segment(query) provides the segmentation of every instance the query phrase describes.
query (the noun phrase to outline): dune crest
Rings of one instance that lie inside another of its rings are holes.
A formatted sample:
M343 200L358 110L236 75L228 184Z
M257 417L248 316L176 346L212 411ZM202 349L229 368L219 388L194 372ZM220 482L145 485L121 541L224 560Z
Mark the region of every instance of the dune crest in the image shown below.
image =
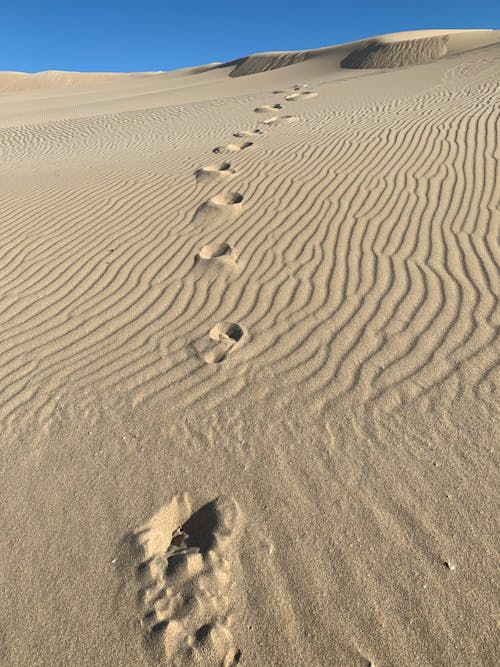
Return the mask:
M447 49L448 35L403 41L391 42L385 42L374 40L369 40L363 45L357 48L341 61L341 67L354 69L389 68L407 66L426 63L447 55Z

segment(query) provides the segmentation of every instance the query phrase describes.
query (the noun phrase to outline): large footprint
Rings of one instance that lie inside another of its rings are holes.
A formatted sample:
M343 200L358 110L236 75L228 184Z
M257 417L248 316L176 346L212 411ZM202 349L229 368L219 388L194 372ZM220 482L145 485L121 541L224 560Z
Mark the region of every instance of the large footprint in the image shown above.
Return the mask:
M189 498L185 495L176 497L136 531L135 535L143 557L137 568L138 577L141 583L140 609L146 644L156 662L165 662L171 667L187 667L195 665L206 667L232 667L239 662L242 653L234 645L231 634L232 588L231 568L236 558L235 544L241 525L241 515L237 504L233 499L221 498L214 500L192 514Z

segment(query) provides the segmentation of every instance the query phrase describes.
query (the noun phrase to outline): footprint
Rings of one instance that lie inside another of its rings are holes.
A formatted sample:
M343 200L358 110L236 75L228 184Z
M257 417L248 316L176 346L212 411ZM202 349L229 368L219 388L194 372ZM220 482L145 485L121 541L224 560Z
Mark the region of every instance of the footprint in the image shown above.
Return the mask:
M310 91L305 91L303 92L296 92L286 96L285 98L287 101L291 101L306 100L317 96L319 94L318 93Z
M246 335L242 327L236 323L228 321L223 321L214 326L209 333L210 339L218 342L203 353L203 360L207 363L219 363L225 360L232 350L241 344L242 340Z
M302 89L303 88L309 87L309 84L305 83L303 84L297 84L288 89L284 89L272 91L274 92L272 93L276 95L281 94L289 94L294 91L298 91Z
M257 135L259 135L263 133L262 129L257 128L253 130L248 130L240 131L236 133L233 134L233 136L238 138L253 137Z
M253 145L253 142L248 141L240 143L231 143L225 146L217 147L213 149L213 152L217 154L222 152L226 150L229 151L236 151L243 150Z
M215 216L228 215L234 216L240 213L242 207L243 195L237 192L226 191L215 195L199 205L192 219L192 223L203 224Z
M243 200L243 195L237 192L222 192L209 199L208 202L214 206L234 206L239 207Z
M195 172L195 176L198 181L208 182L218 178L227 178L232 176L235 172L231 167L230 162L222 162L200 168Z
M215 242L202 247L195 257L196 261L208 262L212 263L216 262L218 263L235 264L237 260L237 254L235 249L227 243L217 243Z
M258 107L254 109L254 112L259 113L263 113L275 110L279 110L284 108L282 104L276 104L274 105L266 105Z
M289 115L285 115L280 117L278 116L274 116L265 120L259 122L268 125L277 125L296 121L298 118L297 116Z
M137 566L137 577L140 583L139 604L146 646L158 664L165 660L170 667L188 667L193 664L207 667L232 667L239 662L242 653L234 647L231 633L232 585L231 566L236 559L235 544L241 525L241 513L234 499L221 498L214 500L192 514L188 496L175 496L169 504L163 507L145 524L136 531L135 537L143 558Z

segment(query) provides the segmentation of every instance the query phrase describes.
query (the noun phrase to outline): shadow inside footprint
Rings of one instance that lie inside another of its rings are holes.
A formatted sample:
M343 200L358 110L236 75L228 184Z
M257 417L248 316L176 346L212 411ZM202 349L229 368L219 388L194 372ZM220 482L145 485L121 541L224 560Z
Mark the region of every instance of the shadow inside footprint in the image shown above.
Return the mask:
M192 514L190 518L184 523L181 529L186 536L186 547L195 547L204 555L211 549L214 543L214 535L218 526L219 518L216 501L211 501Z

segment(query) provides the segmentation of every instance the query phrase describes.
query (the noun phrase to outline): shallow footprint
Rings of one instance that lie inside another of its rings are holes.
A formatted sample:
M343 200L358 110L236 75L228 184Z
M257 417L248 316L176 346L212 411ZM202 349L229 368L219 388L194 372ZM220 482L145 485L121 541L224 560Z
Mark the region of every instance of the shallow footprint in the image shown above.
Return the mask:
M260 122L264 124L269 125L278 125L293 122L299 119L297 116L290 115L280 116L274 116Z
M229 162L221 162L200 168L195 172L195 176L198 181L208 182L220 178L228 178L234 175L235 171L231 166Z
M259 113L263 113L275 110L280 110L284 108L282 104L276 104L274 105L265 105L258 107L254 109L254 112Z
M286 95L291 93L294 91L298 91L302 89L303 88L309 87L309 84L305 83L303 84L297 84L287 89L273 90L273 94L277 95L279 94Z
M233 136L237 138L253 137L259 135L263 133L262 129L257 128L253 130L245 130L234 133Z
M219 363L225 360L235 347L239 345L245 336L245 332L239 324L229 321L224 321L215 325L209 332L209 337L217 343L203 354L203 360L207 363Z
M237 259L237 254L234 248L227 243L218 243L214 242L203 247L196 256L199 260L206 261L210 261L214 260L219 261L228 261L235 263Z
M288 101L293 101L306 100L317 96L319 94L318 93L310 91L306 91L304 92L297 92L289 95L284 98Z
M243 150L253 145L253 142L246 141L248 142L236 143L231 143L227 145L214 148L213 152L217 154L222 152L226 150L229 151L238 151Z

